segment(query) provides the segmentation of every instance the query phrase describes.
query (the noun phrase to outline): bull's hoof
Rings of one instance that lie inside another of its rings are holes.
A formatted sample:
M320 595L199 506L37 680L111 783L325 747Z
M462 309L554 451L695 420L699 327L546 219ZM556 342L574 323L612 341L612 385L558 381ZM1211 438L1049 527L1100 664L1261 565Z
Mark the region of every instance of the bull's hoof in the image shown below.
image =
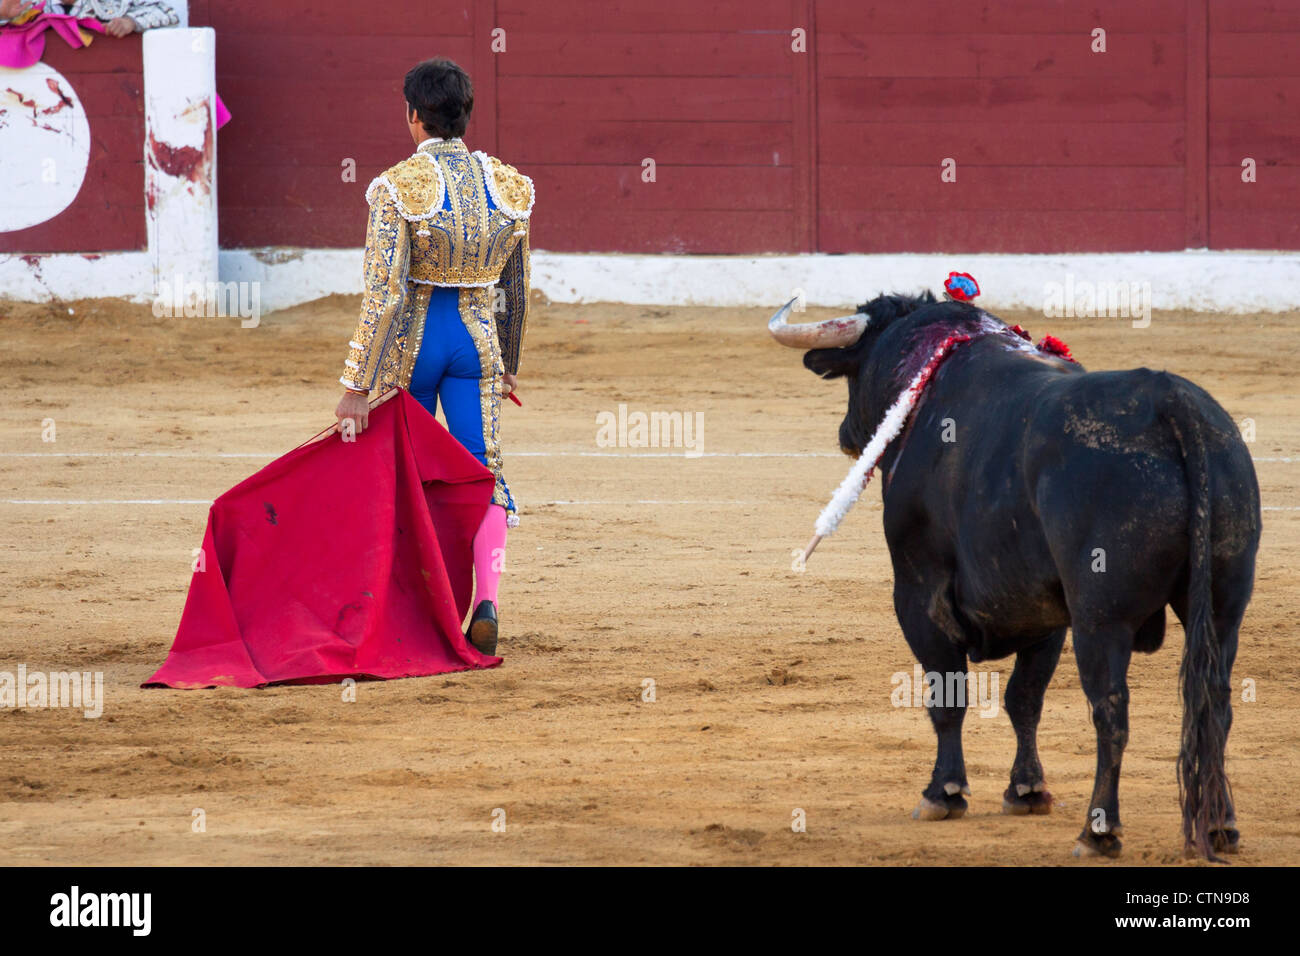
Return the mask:
M1025 815L1046 815L1051 813L1053 798L1051 794L1044 789L1038 790L1029 790L1023 793L1018 791L1026 785L1010 786L1004 793L1002 808L1003 814L1020 816Z
M1121 855L1122 844L1119 838L1120 829L1115 827L1111 831L1099 834L1086 829L1076 841L1072 854L1077 858L1088 858L1097 857L1116 858Z
M934 821L948 819L959 819L964 816L967 810L967 801L959 794L945 795L941 800L932 800L924 795L912 815L913 819L928 821Z
M1212 848L1215 853L1235 854L1239 852L1240 832L1234 828L1226 828L1224 829L1213 830L1209 833Z

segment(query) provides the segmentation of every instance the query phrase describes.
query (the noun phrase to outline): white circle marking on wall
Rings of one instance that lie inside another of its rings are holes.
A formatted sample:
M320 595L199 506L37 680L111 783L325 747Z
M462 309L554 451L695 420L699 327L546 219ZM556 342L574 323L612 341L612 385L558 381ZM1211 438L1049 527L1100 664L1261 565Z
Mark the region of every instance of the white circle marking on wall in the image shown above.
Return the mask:
M85 111L70 82L53 68L42 62L24 69L0 68L0 179L5 197L0 206L0 233L24 229L53 219L73 203L83 184L88 166L91 142L89 124Z

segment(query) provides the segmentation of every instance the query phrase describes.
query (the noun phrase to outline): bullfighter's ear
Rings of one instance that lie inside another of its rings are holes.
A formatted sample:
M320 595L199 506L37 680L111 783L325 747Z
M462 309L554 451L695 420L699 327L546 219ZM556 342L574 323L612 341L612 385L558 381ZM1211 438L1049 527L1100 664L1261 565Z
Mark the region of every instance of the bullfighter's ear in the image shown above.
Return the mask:
M827 379L831 379L847 375L855 369L858 359L851 354L851 350L842 348L810 350L804 354L803 362L806 368Z

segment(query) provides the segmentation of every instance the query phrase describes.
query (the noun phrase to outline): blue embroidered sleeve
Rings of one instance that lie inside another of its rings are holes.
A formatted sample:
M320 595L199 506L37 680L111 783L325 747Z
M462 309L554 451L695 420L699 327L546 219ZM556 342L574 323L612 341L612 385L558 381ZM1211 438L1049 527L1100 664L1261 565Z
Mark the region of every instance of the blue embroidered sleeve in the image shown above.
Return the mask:
M523 339L526 331L530 291L530 258L528 220L519 223L524 233L509 256L497 284L504 294L504 313L496 317L497 332L503 364L507 373L518 374Z
M409 262L409 240L407 222L399 213L392 196L381 184L372 186L369 198L370 211L365 252L362 308L357 328L349 345L350 349L341 381L346 387L361 390L374 388L382 362L396 331L396 320L404 300Z

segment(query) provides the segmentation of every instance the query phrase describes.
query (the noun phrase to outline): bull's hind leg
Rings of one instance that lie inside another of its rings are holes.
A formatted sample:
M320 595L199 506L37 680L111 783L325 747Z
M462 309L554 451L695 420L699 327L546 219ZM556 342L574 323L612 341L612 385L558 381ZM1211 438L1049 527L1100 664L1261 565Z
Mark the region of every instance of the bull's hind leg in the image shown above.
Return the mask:
M1038 754L1036 736L1046 689L1057 665L1067 630L1062 628L1044 640L1018 652L1014 669L1006 690L1005 705L1017 737L1017 751L1011 772L1010 783L1003 797L1003 812L1011 815L1048 814L1051 810L1053 796L1046 790L1043 771Z
M1074 630L1074 647L1083 689L1090 704L1097 742L1097 763L1094 787L1084 828L1077 841L1074 852L1076 856L1119 856L1122 846L1119 838L1122 832L1119 814L1118 790L1123 752L1127 744L1129 695L1127 676L1135 629L1121 625L1101 627L1083 627L1076 623Z
M1220 693L1214 695L1214 705L1217 718L1224 728L1225 737L1230 731L1233 720L1231 703L1232 689L1230 677L1238 646L1239 630L1245 610L1244 602L1238 607L1231 606L1236 602L1226 598L1221 602L1230 606L1216 615L1215 626L1225 678ZM1222 777L1222 790L1220 796L1224 810L1224 820L1222 826L1211 830L1209 835L1212 849L1217 853L1237 854L1240 847L1240 838L1230 789L1225 771Z

